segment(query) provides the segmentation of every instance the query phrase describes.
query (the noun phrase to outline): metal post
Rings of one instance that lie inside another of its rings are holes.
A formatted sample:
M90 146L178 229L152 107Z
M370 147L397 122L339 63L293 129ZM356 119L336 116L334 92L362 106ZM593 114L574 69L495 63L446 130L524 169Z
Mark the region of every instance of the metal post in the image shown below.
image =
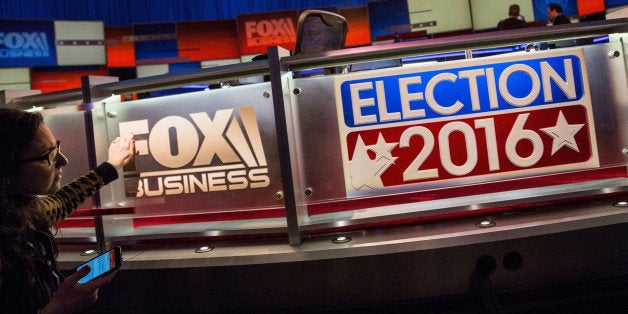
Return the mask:
M268 56L275 120L278 149L282 180L284 202L285 206L289 241L290 245L300 245L303 239L300 222L304 216L303 212L307 213L302 201L300 202L295 186L295 176L291 154L290 140L288 132L289 126L289 121L293 121L288 113L292 111L289 109L290 103L285 103L284 97L283 74L284 74L280 58L285 56L289 56L289 51L276 46L268 48Z
M85 125L87 144L89 169L93 169L97 166L97 162L95 142L92 111L91 106L85 106ZM103 253L106 249L106 243L104 231L103 219L101 215L94 215L94 225L98 251ZM84 104L89 104L92 102L91 95L91 91L90 76L82 76L81 78L83 101ZM93 201L93 206L97 208L101 207L100 194L97 190L92 197Z

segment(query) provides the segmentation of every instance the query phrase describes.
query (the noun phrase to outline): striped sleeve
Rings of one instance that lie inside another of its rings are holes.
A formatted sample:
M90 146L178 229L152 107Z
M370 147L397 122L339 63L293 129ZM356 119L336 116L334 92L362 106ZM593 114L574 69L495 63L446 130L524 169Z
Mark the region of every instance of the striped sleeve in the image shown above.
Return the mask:
M49 219L51 226L56 224L64 219L68 216L83 202L90 197L104 185L114 180L118 177L116 168L107 163L103 163L98 167L64 186L56 193L33 199L33 205L39 210L44 212Z

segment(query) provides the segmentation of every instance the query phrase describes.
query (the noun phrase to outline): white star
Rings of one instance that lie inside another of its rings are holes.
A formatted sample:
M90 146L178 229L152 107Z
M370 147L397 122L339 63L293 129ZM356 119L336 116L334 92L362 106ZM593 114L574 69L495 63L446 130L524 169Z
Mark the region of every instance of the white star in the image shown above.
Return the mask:
M397 146L397 143L387 143L383 137L382 133L379 133L377 144L368 146L368 148L376 154L376 156L374 160L378 162L382 162L381 158L387 159L390 163L394 163L397 158L392 156L390 152L393 148Z
M352 186L355 190L360 190L382 188L383 184L381 177L382 173L390 167L397 158L392 156L390 152L393 148L397 146L397 143L387 143L384 139L381 133L380 133L376 144L367 146L360 135L358 135L352 158L349 162L350 173ZM369 156L369 150L376 154L375 159Z
M566 146L572 149L577 152L580 152L574 137L577 132L585 125L583 124L576 124L570 125L566 120L561 110L556 123L555 127L542 128L541 130L551 137L553 138L552 149L551 155L554 155L558 150L564 146Z
M374 163L368 155L368 150L359 134L357 140L354 150L353 158L350 161L350 173L352 185L355 190L368 189L376 188L377 186L381 185L381 180L377 181L378 177L375 177L375 172L377 171L368 166Z

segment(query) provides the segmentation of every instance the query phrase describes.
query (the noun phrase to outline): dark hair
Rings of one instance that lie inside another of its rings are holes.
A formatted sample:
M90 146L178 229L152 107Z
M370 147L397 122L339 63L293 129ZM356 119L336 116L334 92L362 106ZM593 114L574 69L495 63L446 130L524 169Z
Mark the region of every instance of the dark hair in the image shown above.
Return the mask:
M18 159L30 144L43 120L42 114L28 112L16 109L0 108L0 240L0 272L7 273L16 266L24 267L27 271L27 276L32 276L34 269L32 258L23 249L24 234L32 227L44 232L52 237L49 224L44 214L24 207L25 202L24 197L13 195L14 189L12 182L19 170Z
M510 4L509 11L509 16L519 16L520 12L520 8L519 5L515 4L511 5Z
M552 10L556 11L557 13L562 14L563 10L562 6L557 3L550 3L548 6L549 9Z
M3 179L15 169L16 165L16 161L32 140L44 118L38 113L33 113L16 109L4 108L0 108L0 174Z

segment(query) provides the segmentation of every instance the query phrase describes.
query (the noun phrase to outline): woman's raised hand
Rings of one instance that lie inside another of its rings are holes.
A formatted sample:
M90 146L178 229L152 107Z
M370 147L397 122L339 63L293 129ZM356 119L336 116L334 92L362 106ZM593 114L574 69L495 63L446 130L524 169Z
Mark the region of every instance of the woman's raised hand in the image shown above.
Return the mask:
M108 153L108 162L118 169L127 164L132 158L134 154L135 148L135 141L133 140L134 134L129 134L131 135L120 137L116 137L112 142L109 148Z

